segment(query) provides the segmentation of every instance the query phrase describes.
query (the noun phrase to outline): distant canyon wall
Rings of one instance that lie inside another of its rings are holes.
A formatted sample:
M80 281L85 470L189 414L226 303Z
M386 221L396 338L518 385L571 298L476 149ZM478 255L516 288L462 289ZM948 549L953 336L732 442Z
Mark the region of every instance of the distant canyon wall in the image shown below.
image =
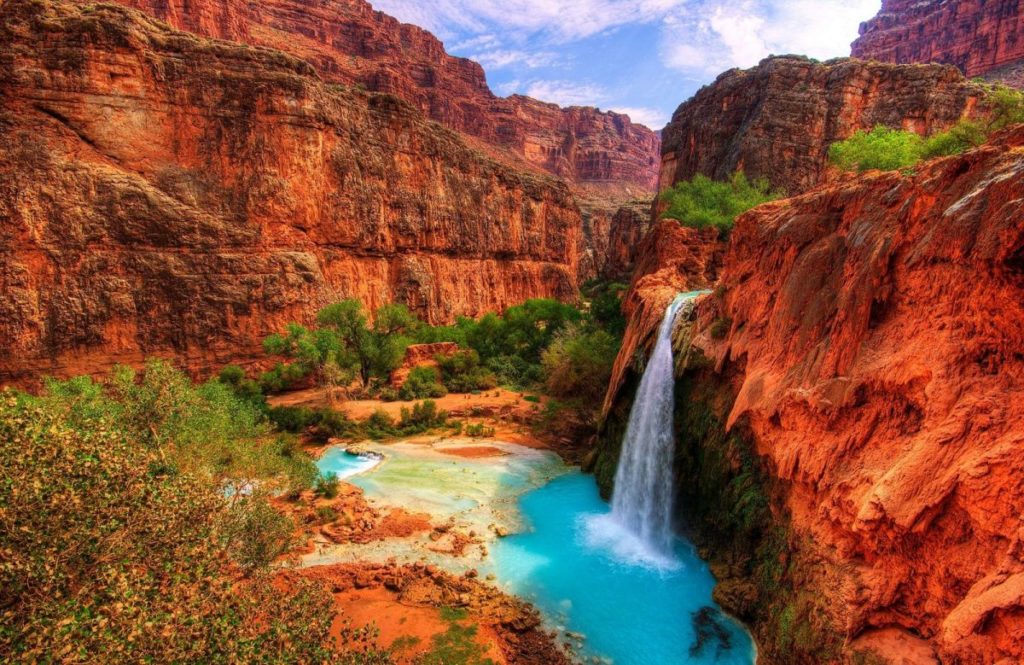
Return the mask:
M1024 88L1024 5L1018 0L883 0L881 11L877 16L861 25L860 36L853 44L852 55L857 58L893 63L942 63L956 66L969 77L982 77Z
M534 296L575 299L583 220L569 188L551 176L510 168L423 116L413 106L394 97L325 84L308 64L280 52L205 39L176 31L129 9L52 0L9 0L0 7L0 303L0 327L6 342L0 353L0 379L101 370L115 362L136 362L146 355L174 355L195 369L253 354L263 336L292 320L308 320L319 307L345 297L358 297L371 308L390 301L403 302L434 323L500 310ZM212 13L196 20L235 26L230 14Z
M568 180L582 199L621 202L650 193L656 185L660 139L651 129L631 122L627 116L586 107L563 108L523 96L497 97L487 86L484 70L477 62L448 55L442 43L429 32L374 10L366 0L129 0L116 1L145 11L181 29L211 37L274 48L307 60L328 81L359 85L371 91L391 93L412 103L430 118L474 138L525 167L539 168Z

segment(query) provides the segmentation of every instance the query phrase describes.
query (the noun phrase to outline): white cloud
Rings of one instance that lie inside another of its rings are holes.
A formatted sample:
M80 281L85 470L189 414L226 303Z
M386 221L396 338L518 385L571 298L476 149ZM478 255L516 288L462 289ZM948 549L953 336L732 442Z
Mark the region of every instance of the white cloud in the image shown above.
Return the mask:
M536 52L517 50L506 50L498 49L484 52L470 54L468 57L480 63L486 69L499 69L514 65L524 66L531 69L552 66L559 60L556 53L544 51Z
M825 59L848 55L860 22L873 16L879 9L881 0L700 0L691 3L682 11L672 13L664 19L662 31L662 57L666 66L688 73L709 76L733 67L751 67L770 54L801 54L820 59Z
M600 87L592 84L567 81L540 80L531 82L522 88L523 94L536 99L557 104L561 106L598 106L608 93Z
M658 109L638 107L613 106L610 110L622 114L628 115L631 121L645 126L651 129L658 130L663 128L667 125L669 118L666 113Z
M568 41L592 36L622 25L656 22L670 11L685 6L685 0L435 0L427 5L420 0L374 0L375 7L405 21L415 23L446 36L454 30L477 32L489 25L531 33L544 33L559 40Z

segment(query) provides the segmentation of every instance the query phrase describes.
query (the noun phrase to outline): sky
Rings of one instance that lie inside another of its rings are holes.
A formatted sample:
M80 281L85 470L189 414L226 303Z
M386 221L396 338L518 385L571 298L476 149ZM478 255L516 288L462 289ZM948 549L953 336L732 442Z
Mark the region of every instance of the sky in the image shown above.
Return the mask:
M882 0L370 0L375 7L402 20L426 28L443 40L449 53L477 60L484 66L490 87L502 96L518 93L566 106L587 105L629 114L633 121L661 130L678 105L722 72L734 67L751 67L770 54L802 54L822 60L850 55L850 43L857 37L859 24L877 14Z

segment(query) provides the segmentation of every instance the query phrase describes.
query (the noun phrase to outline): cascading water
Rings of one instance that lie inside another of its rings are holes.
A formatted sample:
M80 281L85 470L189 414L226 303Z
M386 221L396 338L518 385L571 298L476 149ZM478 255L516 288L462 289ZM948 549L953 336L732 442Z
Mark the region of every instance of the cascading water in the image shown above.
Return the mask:
M644 545L660 556L671 557L673 549L672 517L674 437L673 428L674 400L674 365L672 345L672 330L678 312L700 294L688 293L679 295L669 306L659 329L656 344L640 383L629 419L615 480L612 508L612 518L642 541Z

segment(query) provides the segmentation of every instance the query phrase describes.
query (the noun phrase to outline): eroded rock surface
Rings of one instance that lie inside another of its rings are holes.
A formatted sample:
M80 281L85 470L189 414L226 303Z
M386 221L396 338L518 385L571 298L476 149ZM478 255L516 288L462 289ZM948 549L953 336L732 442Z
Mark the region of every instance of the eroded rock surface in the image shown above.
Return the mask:
M877 16L861 25L859 38L853 43L853 57L893 63L941 63L955 65L969 77L980 76L1018 86L1024 86L1024 10L1019 0L962 1L958 0L883 0L881 11Z
M489 157L395 97L324 84L308 64L280 52L196 38L125 8L57 1L9 0L0 7L0 168L0 327L6 341L0 353L0 378L36 377L39 373L101 373L114 362L137 362L147 355L175 355L194 368L241 359L257 350L261 337L292 320L308 320L319 307L345 297L358 297L370 308L396 300L434 323L500 310L531 297L575 298L582 217L567 186L549 176L514 169Z
M967 154L921 165L915 175L873 173L849 178L798 197L761 206L741 217L730 239L718 288L699 303L694 344L709 361L696 376L726 385L733 398L722 403L722 422L749 439L768 479L764 492L775 499L775 524L786 529L786 543L778 557L765 560L782 581L763 593L790 600L789 630L810 625L810 645L836 644L848 655L863 647L895 662L1008 663L1024 659L1024 329L1024 130L1018 128ZM657 322L671 291L688 288L673 264L690 251L689 246L663 252L635 281L629 304L631 336L640 339ZM743 558L718 564L725 583L716 597L741 615L757 597L758 579L745 578ZM771 625L778 617L752 616L766 654L793 653L793 635ZM627 344L619 361L628 368L636 349ZM795 655L777 662L813 662ZM721 447L724 433L707 438Z
M412 103L428 117L501 150L503 156L514 156L518 161L563 177L585 198L624 200L653 191L657 175L659 138L652 130L631 122L627 116L586 107L563 108L524 96L496 97L488 87L483 69L477 62L448 55L441 41L429 32L374 10L366 0L265 0L257 3L246 0L117 0L148 12L178 28L207 36L274 48L307 60L327 80L361 86L368 90L393 94Z
M662 191L699 173L722 181L738 170L743 170L749 178L766 178L775 188L793 196L825 181L828 175L828 149L832 143L879 124L926 134L947 128L973 111L980 91L952 66L904 66L841 60L820 63L802 57L786 56L769 58L753 69L728 71L679 107L663 134L662 159L659 187Z

